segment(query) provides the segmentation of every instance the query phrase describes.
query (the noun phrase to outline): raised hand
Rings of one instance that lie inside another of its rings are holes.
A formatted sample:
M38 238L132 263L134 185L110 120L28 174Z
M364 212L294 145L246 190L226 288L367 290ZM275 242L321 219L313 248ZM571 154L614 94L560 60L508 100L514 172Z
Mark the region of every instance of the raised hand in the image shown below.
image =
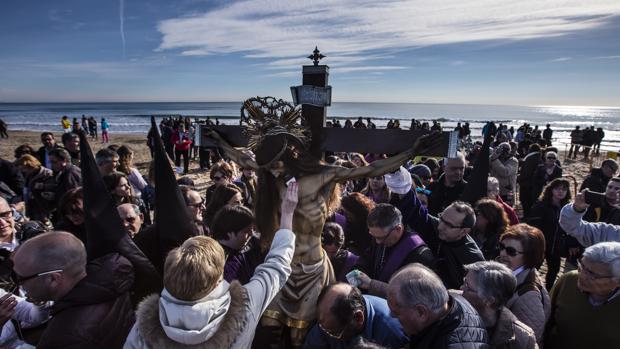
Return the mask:
M585 211L589 206L590 205L586 203L585 197L585 193L586 189L585 189L580 192L576 194L575 199L573 205L573 207L576 211L581 212Z
M282 198L281 209L281 216L280 229L292 229L292 224L294 212L297 206L298 200L298 184L295 180L288 185L288 186Z
M10 292L0 298L0 326L2 326L9 320L10 320L13 315L15 310L15 306L17 305L17 301Z
M412 148L413 155L422 154L427 154L436 147L440 145L442 140L442 133L440 132L434 131L417 139Z

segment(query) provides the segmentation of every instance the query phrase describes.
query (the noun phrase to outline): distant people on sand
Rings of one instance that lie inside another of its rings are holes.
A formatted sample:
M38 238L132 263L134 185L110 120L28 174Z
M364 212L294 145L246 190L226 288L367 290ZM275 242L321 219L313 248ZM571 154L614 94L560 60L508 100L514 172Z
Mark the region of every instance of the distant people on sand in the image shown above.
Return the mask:
M0 118L0 138L7 138L9 137L7 131L8 128L6 123L2 120Z
M98 140L97 123L97 122L95 118L92 116L88 118L88 131L92 139Z
M105 118L102 118L101 121L101 127L102 143L109 143L109 133L108 135L109 124Z
M63 132L66 133L71 132L72 125L70 121L67 116L63 116L61 119L61 125L63 129Z

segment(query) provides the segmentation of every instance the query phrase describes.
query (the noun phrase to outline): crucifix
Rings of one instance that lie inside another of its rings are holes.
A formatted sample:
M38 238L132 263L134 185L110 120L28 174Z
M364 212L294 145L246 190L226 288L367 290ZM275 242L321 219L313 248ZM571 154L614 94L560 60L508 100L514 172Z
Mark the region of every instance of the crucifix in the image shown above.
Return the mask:
M284 326L289 328L293 347L301 346L305 334L316 318L316 301L323 287L334 281L333 269L321 246L321 235L324 223L335 210L339 202L338 183L357 178L378 176L394 170L415 155L446 156L450 143L449 133L426 135L421 131L397 130L340 129L324 127L326 114L325 109L331 102L331 89L327 84L329 67L317 63L323 56L316 48L312 57L314 65L303 67L303 79L304 85L292 88L294 102L302 105L301 110L286 102L272 98L253 98L246 101L242 108L242 121L248 126L201 126L201 145L217 145L226 156L244 168L256 170L259 178L255 211L256 227L261 235L261 244L264 249L269 246L277 227L280 196L286 189L287 181L294 176L299 186L299 201L293 221L293 229L297 238L291 277L264 314L262 324L266 326ZM340 152L355 152L385 154L398 154L363 167L352 169L324 164L321 160L323 151ZM255 152L255 159L237 148L248 146Z

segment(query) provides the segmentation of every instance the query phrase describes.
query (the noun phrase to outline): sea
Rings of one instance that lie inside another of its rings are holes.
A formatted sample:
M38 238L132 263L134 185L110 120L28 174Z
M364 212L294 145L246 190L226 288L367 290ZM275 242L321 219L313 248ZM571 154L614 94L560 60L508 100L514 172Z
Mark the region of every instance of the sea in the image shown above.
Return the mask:
M374 103L334 102L327 110L328 119L340 119L342 124L347 117L355 121L356 117L371 118L380 127L384 127L391 118L399 120L402 128L408 128L412 119L430 122L437 119L447 131L453 129L458 122L469 122L475 139L481 137L481 129L487 121L506 124L516 128L526 122L544 129L547 123L552 126L555 145L563 149L570 143L569 132L577 126L582 128L590 126L602 127L606 134L600 149L620 151L620 107L560 106L517 106L495 105L410 103ZM150 115L159 118L182 115L194 118L206 118L217 119L224 124L238 124L242 102L150 102L148 103L0 103L0 118L8 124L9 130L44 131L62 131L60 120L63 115L80 120L82 115L106 118L111 126L110 133L129 133L146 134L150 126Z

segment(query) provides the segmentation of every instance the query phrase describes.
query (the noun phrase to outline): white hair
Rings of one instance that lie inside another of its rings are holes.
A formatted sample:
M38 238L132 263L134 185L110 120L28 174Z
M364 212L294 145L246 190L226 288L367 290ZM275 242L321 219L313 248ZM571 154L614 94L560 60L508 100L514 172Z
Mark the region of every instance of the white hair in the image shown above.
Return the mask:
M491 185L495 185L499 186L499 180L497 178L490 176L489 175L487 183L487 187Z
M405 267L395 274L390 281L390 284L394 284L399 290L398 299L398 303L408 307L413 307L420 304L425 306L432 312L436 314L440 312L447 303L449 298L448 291L439 277L430 269L419 263L414 263Z
M493 301L493 308L498 309L505 305L507 301L511 298L516 288L517 281L511 270L503 264L493 261L480 261L465 266L466 272L472 273L477 282L477 294L482 298Z
M620 242L615 241L611 242L601 242L586 248L582 256L590 261L594 262L608 265L614 277L620 277Z

